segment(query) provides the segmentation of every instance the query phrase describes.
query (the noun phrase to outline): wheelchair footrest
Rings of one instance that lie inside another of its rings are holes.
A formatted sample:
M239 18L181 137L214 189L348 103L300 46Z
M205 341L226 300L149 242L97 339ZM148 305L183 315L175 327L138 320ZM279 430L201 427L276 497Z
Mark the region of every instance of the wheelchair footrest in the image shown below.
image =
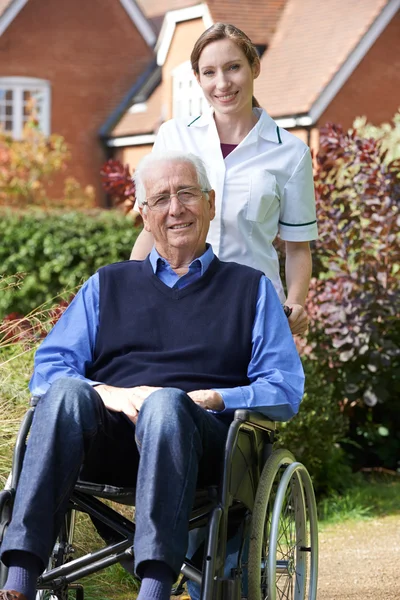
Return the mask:
M171 590L171 596L178 596L182 595L185 591L184 585L187 580L187 578L183 576L178 583L176 587Z

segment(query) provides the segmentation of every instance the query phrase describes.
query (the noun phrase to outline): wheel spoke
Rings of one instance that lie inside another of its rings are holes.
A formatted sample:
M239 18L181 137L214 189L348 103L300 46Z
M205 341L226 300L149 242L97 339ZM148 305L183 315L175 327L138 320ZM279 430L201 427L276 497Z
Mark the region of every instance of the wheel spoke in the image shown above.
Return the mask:
M317 571L316 557L317 549L317 535L315 501L311 481L307 472L301 464L295 462L293 457L286 450L279 450L274 452L266 464L262 473L257 491L256 503L252 519L252 538L249 555L249 599L254 600L315 600ZM300 547L309 547L313 549L313 553L302 551Z

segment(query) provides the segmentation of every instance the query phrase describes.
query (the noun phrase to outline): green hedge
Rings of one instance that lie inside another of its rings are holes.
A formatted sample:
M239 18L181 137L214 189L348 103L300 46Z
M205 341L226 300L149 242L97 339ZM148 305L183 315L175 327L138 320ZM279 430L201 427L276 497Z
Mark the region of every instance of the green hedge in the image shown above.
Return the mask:
M305 391L298 415L288 422L278 424L277 440L277 447L284 447L290 449L298 460L306 465L313 479L314 487L319 496L327 495L334 490L340 492L349 487L352 480L350 462L340 444L346 439L349 421L341 410L334 393L334 387L327 377L327 373L315 362L304 356L302 361L306 376Z
M33 211L24 213L4 212L0 213L0 274L4 277L22 273L23 278L19 288L6 287L2 286L0 297L0 318L11 312L26 314L43 303L64 292L68 295L100 267L109 263L128 259L133 244L140 230L133 227L130 219L117 212L93 211L89 213L73 212L45 212Z

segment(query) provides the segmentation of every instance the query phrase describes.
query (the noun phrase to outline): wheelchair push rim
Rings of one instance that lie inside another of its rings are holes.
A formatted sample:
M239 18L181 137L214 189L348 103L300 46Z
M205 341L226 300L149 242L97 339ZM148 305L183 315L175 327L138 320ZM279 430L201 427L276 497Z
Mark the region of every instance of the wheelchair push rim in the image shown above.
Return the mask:
M269 457L261 476L253 514L249 556L249 597L253 600L314 600L316 596L318 551L317 540L317 518L314 494L310 477L304 466L296 462L292 454L285 450L277 450Z

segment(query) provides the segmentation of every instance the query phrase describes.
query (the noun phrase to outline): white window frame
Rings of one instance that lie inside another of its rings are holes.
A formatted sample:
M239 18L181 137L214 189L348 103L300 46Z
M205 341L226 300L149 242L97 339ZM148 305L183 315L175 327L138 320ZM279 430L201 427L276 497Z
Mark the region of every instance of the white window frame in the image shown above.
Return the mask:
M190 61L186 61L178 66L172 71L172 112L174 118L196 117L208 111L209 107L201 89L192 71Z
M22 139L24 123L23 116L23 93L26 91L35 91L40 90L43 94L43 100L42 109L39 115L39 125L40 129L46 136L50 135L51 98L50 82L42 79L27 77L0 77L0 89L12 90L13 94L13 113L12 130L5 132L12 135L14 139L18 140Z

